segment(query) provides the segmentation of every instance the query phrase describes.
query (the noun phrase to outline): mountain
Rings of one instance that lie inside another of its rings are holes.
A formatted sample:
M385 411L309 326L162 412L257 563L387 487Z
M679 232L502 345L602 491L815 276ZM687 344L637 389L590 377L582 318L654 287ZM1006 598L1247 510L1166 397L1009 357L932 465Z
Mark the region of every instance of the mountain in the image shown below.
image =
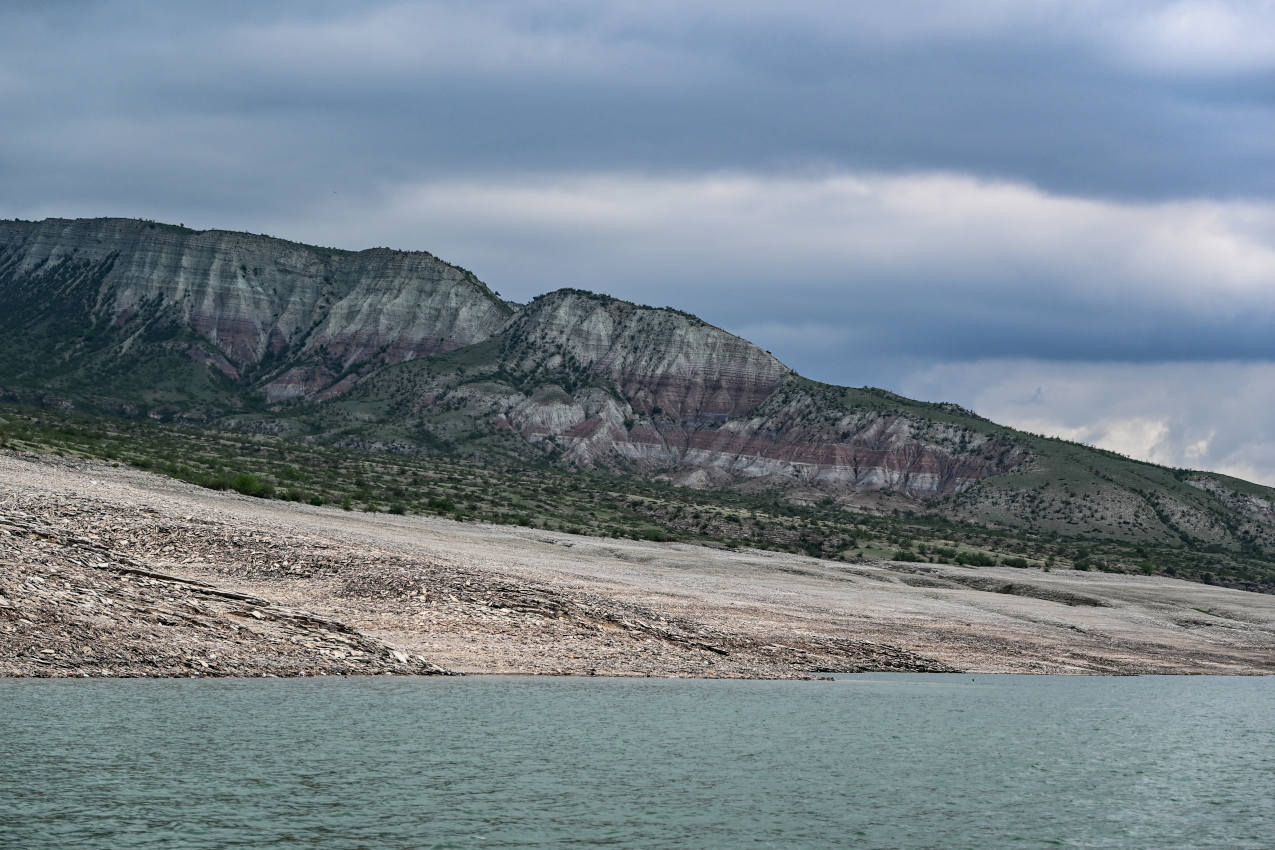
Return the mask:
M778 486L831 492L852 500L858 495L890 493L910 498L953 494L988 476L1005 472L1026 458L1021 449L1001 431L952 405L893 405L891 396L827 386L803 379L759 347L678 310L643 307L580 290L560 290L532 300L499 334L472 348L382 369L337 403L304 416L318 432L336 422L346 436L361 430L370 438L392 434L405 443L423 440L472 453L492 453L498 440L509 454L526 457L529 451L579 467L601 466L664 477L686 486Z
M490 337L515 311L470 273L427 254L379 249L351 252L309 247L267 237L221 231L198 231L150 222L120 219L50 220L39 222L0 221L0 328L6 336L2 362L7 383L39 386L71 396L179 411L202 405L231 410L257 399L271 402L339 394L376 366L453 350Z
M954 405L914 401L882 390L838 387L807 380L755 345L677 309L644 307L582 290L560 289L520 306L503 300L467 271L422 252L326 250L262 236L117 219L0 222L0 384L10 398L221 426L362 449L607 471L694 488L776 493L794 504L830 503L855 509L925 511L953 520L1037 535L1143 543L1264 560L1275 547L1275 490L1209 473L1166 469L1096 449L1014 431Z

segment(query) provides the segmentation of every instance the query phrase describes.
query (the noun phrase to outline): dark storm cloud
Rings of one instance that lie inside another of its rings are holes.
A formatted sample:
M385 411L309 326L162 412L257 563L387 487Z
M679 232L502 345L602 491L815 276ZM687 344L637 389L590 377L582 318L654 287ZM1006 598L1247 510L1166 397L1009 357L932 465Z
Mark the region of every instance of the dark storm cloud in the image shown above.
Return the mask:
M3 147L7 195L23 197L60 167L78 167L106 193L128 189L128 174L149 164L158 180L175 179L182 198L203 200L182 169L242 183L263 200L301 194L328 176L355 182L498 171L733 168L772 170L808 163L869 170L945 170L1022 180L1058 192L1116 197L1253 196L1275 192L1275 151L1268 66L1257 58L1220 69L1191 54L1183 67L1141 55L1110 32L1135 34L1156 6L1091 6L1037 4L1030 15L1008 4L895 4L892 13L854 4L806 4L783 14L749 3L682 5L498 3L452 4L232 4L198 8L178 4L110 3L20 7L3 15L0 90L11 130ZM109 145L113 131L136 140L131 151ZM66 134L86 143L68 150Z

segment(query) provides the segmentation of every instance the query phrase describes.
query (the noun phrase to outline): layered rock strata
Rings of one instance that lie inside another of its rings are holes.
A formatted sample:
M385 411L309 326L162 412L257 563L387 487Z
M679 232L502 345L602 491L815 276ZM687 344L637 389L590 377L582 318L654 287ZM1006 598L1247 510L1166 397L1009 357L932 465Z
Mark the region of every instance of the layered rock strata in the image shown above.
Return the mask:
M887 491L912 496L948 495L1024 461L1026 454L1003 436L945 421L937 421L883 406L864 408L847 403L841 389L803 380L760 347L677 310L643 307L587 292L561 290L535 299L488 345L489 355L456 370L391 371L370 388L372 396L409 398L397 415L435 421L484 421L486 430L507 430L552 456L582 467L628 467L694 487L758 481L851 493Z
M128 219L49 219L39 223L0 221L0 301L13 313L61 313L69 329L82 322L98 333L118 332L120 348L129 349L190 333L187 356L239 382L256 387L275 402L344 388L373 367L453 350L486 338L503 325L514 310L468 272L426 253L376 249L354 252L315 248L268 237L215 230L201 231ZM148 327L167 330L146 336Z

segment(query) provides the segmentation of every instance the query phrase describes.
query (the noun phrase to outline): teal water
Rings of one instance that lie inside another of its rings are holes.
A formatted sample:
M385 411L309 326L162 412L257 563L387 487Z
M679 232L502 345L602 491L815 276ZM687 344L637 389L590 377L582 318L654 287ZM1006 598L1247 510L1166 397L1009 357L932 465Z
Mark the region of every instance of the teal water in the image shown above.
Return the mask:
M303 680L0 681L0 848L457 848L480 847L818 848L1275 848L1275 678L1108 678L878 675L842 677L835 683L509 678L404 678Z

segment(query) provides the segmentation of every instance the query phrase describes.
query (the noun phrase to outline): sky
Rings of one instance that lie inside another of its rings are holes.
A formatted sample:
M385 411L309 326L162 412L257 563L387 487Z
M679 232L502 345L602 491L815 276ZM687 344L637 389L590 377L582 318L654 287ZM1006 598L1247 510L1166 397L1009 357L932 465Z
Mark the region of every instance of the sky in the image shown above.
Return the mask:
M423 2L221 2L214 4L8 0L0 4L0 217L125 216L274 235L320 245L427 250L467 268L513 301L568 285L691 312L759 344L808 377L849 386L880 386L920 399L958 402L994 420L1178 467L1207 468L1275 485L1275 1L1010 0L772 3L603 0Z

